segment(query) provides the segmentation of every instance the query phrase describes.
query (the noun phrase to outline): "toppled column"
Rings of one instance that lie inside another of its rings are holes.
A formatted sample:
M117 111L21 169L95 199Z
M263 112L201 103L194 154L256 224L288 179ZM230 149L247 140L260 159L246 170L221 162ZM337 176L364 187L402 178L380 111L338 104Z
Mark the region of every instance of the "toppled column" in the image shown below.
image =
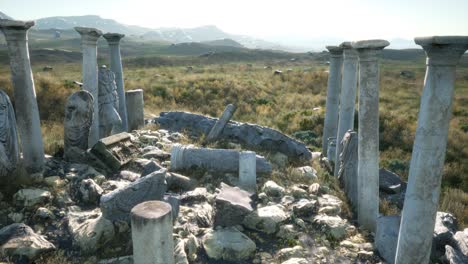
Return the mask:
M118 100L119 103L118 108L118 112L122 122L120 129L117 129L116 132L128 132L127 110L125 92L125 88L123 78L123 73L121 56L120 47L120 40L126 35L115 33L107 33L102 36L107 40L109 46L110 52L110 69L115 75L115 81L117 86Z
M34 25L34 21L24 21L8 20L0 20L0 29L3 33L7 42L14 93L17 123L20 137L21 146L23 154L23 164L29 174L37 173L43 171L44 161L44 151L42 135L40 125L39 111L36 99L36 94L30 62L29 56L27 32Z
M143 127L145 125L144 116L144 106L143 89L138 89L125 92L126 100L127 114L128 127L128 131L136 130Z
M340 155L340 160L336 165L340 167L338 176L340 181L344 186L345 193L352 204L354 209L356 209L358 205L357 173L358 163L358 136L356 132L352 131L348 131L344 136L342 142L343 145L342 152Z
M379 106L379 71L378 56L385 47L389 45L389 42L385 40L364 40L351 43L358 52L359 60L359 84L360 88L359 93L358 161L358 221L361 226L371 231L375 231L379 208Z
M225 149L196 148L191 145L186 146L178 144L174 144L171 153L171 170L174 171L189 169L194 167L203 168L209 171L239 173L239 165L240 155L238 150ZM271 165L264 157L256 155L256 173L263 174L269 174L273 170Z
M460 58L468 48L468 36L435 36L415 38L415 43L422 46L426 53L427 59L426 73L421 101L420 109L409 174L409 180L403 209L398 241L396 257L396 263L400 264L413 263L428 263L430 258L432 240L441 187L441 180L444 164L452 104L456 67Z
M358 60L357 51L353 49L350 42L344 42L339 46L343 48L344 57L343 62L342 85L340 97L339 119L336 137L336 146L335 159L338 165L339 157L341 150L341 142L346 131L354 129L354 117L357 85L358 67ZM333 175L338 176L339 166L335 166Z
M239 154L239 183L240 187L247 191L256 192L256 153L251 151L241 151Z
M333 46L326 46L330 53L330 63L328 79L327 96L325 117L323 134L322 137L322 151L323 155L327 155L328 141L328 137L335 137L337 134L338 118L340 93L341 87L341 74L343 63L343 50L341 47Z
M92 147L99 139L99 113L98 90L98 76L97 53L97 41L102 34L102 32L95 28L79 27L75 27L75 29L81 36L81 44L83 56L82 72L83 76L83 84L82 88L87 91L90 92L94 99L93 104L93 119L89 135L88 147Z
M173 235L172 210L171 205L165 202L157 201L149 201L136 205L131 211L131 224L132 232L133 254L133 262L136 264L174 264L174 252Z
M236 107L236 106L232 104L228 104L230 105L227 105L223 113L219 119L218 119L208 135L205 141L205 143L209 143L214 141L218 138L225 126L229 121L232 117L237 108Z

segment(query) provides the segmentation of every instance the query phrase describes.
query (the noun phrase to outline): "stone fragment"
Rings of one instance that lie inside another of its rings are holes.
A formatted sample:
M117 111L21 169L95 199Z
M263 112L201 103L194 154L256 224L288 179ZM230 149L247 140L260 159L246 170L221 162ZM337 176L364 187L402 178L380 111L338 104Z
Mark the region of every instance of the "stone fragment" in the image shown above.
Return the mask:
M293 186L292 188L291 186L290 192L293 196L293 197L297 199L306 198L308 197L308 192L299 186Z
M377 226L375 240L375 245L377 250L382 258L389 263L394 263L399 230L400 226L400 216L394 215L396 216L380 216L377 220Z
M331 236L336 240L341 240L347 236L347 230L350 226L347 222L347 221L338 216L329 216L321 214L314 217L313 221L318 224L321 225L325 226L328 230Z
M214 230L209 230L206 234L202 239L202 243L205 250L208 256L213 259L217 260L234 261L232 262L244 261L251 258L256 249L256 244L247 236L236 229L232 227L222 229Z
M0 90L0 178L13 174L11 173L15 170L20 159L20 154L16 120L14 110L10 100L8 96L4 91Z
M303 247L298 245L290 248L284 248L278 251L277 256L280 261L284 261L291 258L300 258L304 257L305 253L305 251Z
M293 205L293 210L294 214L300 217L306 217L316 213L317 209L317 202L306 199L302 199Z
M357 172L358 160L358 137L357 133L349 129L344 135L341 143L342 147L341 146L342 151L339 157L339 167L340 165L338 176L341 183L344 187L345 192L352 205L354 209L357 209L358 203L358 195L357 184L358 176Z
M317 177L317 171L313 168L310 166L304 166L302 167L294 168L292 173L293 173L294 176L303 177L309 179L316 179Z
M277 184L273 181L270 180L265 183L262 189L262 191L266 193L269 196L277 197L281 197L284 195L285 189Z
M37 205L42 205L46 203L52 199L52 196L50 192L45 190L39 189L22 189L18 191L18 192L14 194L13 198L15 205L20 206L29 207L27 208L33 207Z
M445 248L445 257L444 255L445 261L449 264L463 264L468 263L468 256L463 254L459 251L455 249L449 245L446 245Z
M128 131L132 131L135 130L140 129L145 126L144 111L144 106L143 89L137 89L135 90L130 90L125 92L127 112L128 116L127 115L128 123Z
M115 190L102 196L100 200L100 204L103 216L112 221L119 220L130 221L129 214L134 206L145 201L156 200L162 200L167 188L165 178L167 170L163 169L162 170L154 172L131 183L123 188Z
M226 107L220 118L219 118L211 129L206 138L205 143L209 143L217 140L217 139L222 132L225 126L229 121L232 117L237 108L234 104L230 104L226 106Z
M439 258L443 256L445 251L445 245L449 244L453 241L453 236L457 229L457 221L455 217L451 214L443 212L437 212L433 236L432 247L432 252L431 254L433 258Z
M174 247L174 260L175 264L189 264L188 258L186 253L185 250L185 241L184 239L176 238L174 242L175 246Z
M73 209L67 214L68 221L67 225L69 231L72 236L73 244L75 247L79 248L82 253L92 254L96 252L100 249L107 247L107 243L113 239L115 234L112 222L103 217L99 209L97 209L90 211L82 211Z
M296 239L298 235L298 233L294 226L295 225L289 224L288 225L284 225L280 226L279 230L276 235L276 237L277 237L288 240Z
M310 185L308 191L310 194L317 195L319 194L320 186L320 184L318 183L314 183Z
M273 153L280 152L286 155L291 162L303 164L309 162L312 156L306 145L283 134L273 129L252 124L235 122L231 121L224 128L219 139L227 139L235 141L246 147L247 149L267 151ZM207 135L215 123L216 119L211 118L200 115L184 112L163 112L156 118L152 121L160 125L162 128L180 132L187 131L191 136L199 137L204 134Z
M187 238L185 240L185 249L187 253L188 257L190 261L194 261L196 260L198 255L197 254L200 247L197 237L192 234L189 234Z
M303 258L292 258L288 260L281 263L282 264L308 264L310 263L307 259Z
M187 192L182 195L182 202L187 203L199 202L203 202L207 201L210 195L205 187L198 187L191 191Z
M207 228L213 225L213 220L214 212L213 208L210 204L205 202L206 203L198 204L194 205L195 218L198 226L201 227Z
M155 149L145 153L142 157L146 159L152 159L152 158L156 159L160 161L164 161L170 158L170 153L164 151L159 149Z
M119 105L118 98L117 90L117 86L115 82L115 74L104 65L99 68L98 75L98 92L99 114L99 137L104 138L110 136L112 132L118 130L121 132L122 128L122 121L118 112Z
M243 224L247 228L263 232L267 234L273 234L277 232L280 225L290 217L285 210L281 205L273 205L259 208L250 214L245 217Z
M103 192L103 189L91 179L85 179L81 181L79 188L79 197L81 201L85 204L96 205L98 205L99 201L100 198Z
M232 187L226 184L222 183L220 189L216 196L215 203L216 212L214 224L216 226L220 226L225 227L239 225L241 224L245 217L247 215L253 211L252 205L251 194L237 187Z
M466 228L462 231L460 231L456 232L453 238L458 249L466 256L468 256L468 228Z
M399 193L401 189L401 186L402 182L399 176L383 168L382 167L379 171L379 189L387 193L392 194Z
M40 256L41 254L55 250L55 246L44 238L44 237L35 233L32 228L24 224L15 223L7 226L0 229L0 257L8 257L12 260L23 261L33 260Z
M152 173L160 170L164 168L160 165L160 164L153 160L151 160L143 166L143 170L141 174L141 177L143 177Z

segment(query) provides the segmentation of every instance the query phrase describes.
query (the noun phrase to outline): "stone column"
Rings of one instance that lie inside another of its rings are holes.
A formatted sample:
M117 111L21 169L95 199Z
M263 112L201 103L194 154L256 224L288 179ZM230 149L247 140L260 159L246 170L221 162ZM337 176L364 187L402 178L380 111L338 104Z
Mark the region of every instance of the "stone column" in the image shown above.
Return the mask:
M252 192L256 192L256 153L251 151L241 151L239 154L239 184L242 189Z
M88 143L88 147L92 147L99 139L99 113L98 90L98 76L97 53L97 41L102 34L100 30L93 28L79 27L75 27L75 29L81 36L81 42L83 57L82 71L83 77L83 84L82 89L87 91L91 93L93 97L93 103L94 105L93 110L93 121L90 130L89 138Z
M126 35L115 33L107 33L102 36L107 40L109 46L110 52L110 69L115 75L115 80L117 87L118 97L119 101L119 105L118 112L121 118L122 122L122 126L118 132L128 132L127 110L125 94L125 88L123 78L123 74L121 57L120 46L120 40Z
M330 53L330 63L328 81L326 107L324 126L322 138L322 151L323 155L327 155L328 141L328 137L335 137L337 134L338 119L339 105L339 99L341 87L341 74L343 63L343 50L341 47L333 46L326 46Z
M456 66L460 58L468 48L468 36L435 36L429 37L415 38L415 43L422 46L427 56L427 65L418 121L409 174L409 180L403 209L398 241L396 257L396 263L400 264L413 263L429 263L433 233L441 186L441 180L444 164L449 124L451 112Z
M145 124L144 115L144 104L143 89L137 89L135 90L125 91L126 105L128 116L127 115L128 125L128 130L130 131L142 128Z
M389 45L389 42L385 40L364 40L351 43L358 52L359 60L359 105L358 150L358 211L358 221L360 225L370 231L375 231L379 208L379 105L379 71L378 56L383 48Z
M36 94L29 56L27 32L34 25L33 21L0 20L0 30L4 33L7 44L10 61L11 74L14 91L16 113L17 123L23 155L23 164L28 173L32 174L42 172L44 164L44 150L40 122L39 111L36 99Z
M138 204L131 211L131 223L132 233L133 255L133 260L135 264L174 264L173 224L172 219L172 210L171 205L165 202L157 201L149 201Z
M236 105L230 104L226 106L226 107L220 118L217 121L210 131L206 138L205 143L207 143L215 141L219 136L222 132L225 126L229 121L232 117L237 108L236 109Z
M337 134L336 135L336 140L335 161L338 163L342 148L341 142L346 131L350 130L354 130L354 115L356 98L357 80L358 59L356 50L353 49L350 42L343 42L340 46L343 50L344 57L343 62L342 85L340 97L339 117ZM339 166L335 166L333 175L338 176Z

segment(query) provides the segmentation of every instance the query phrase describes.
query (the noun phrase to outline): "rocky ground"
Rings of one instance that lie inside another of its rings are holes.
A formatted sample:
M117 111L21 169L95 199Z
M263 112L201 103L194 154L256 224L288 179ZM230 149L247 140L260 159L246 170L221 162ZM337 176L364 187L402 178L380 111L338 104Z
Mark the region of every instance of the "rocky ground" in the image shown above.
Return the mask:
M336 187L336 181L324 182L315 169L318 163L314 162L309 166L293 168L286 164L287 157L278 153L267 157L273 164L274 170L271 175L258 175L258 194L252 194L237 188L237 175L197 169L178 173L170 172L170 151L173 144L179 142L190 143L191 139L180 133L171 133L162 129L134 131L131 135L131 142L139 149L138 156L115 173L105 175L89 165L69 163L58 157L47 156L47 164L43 179L31 185L0 192L0 242L1 260L8 263L132 263L131 227L124 214L121 218L115 208L109 209L101 197L115 197L144 184L152 184L153 179L165 178L164 199L173 204L175 253L176 263L278 263L285 264L318 263L381 263L370 235L357 229L351 218L347 203L338 197L344 197ZM223 147L240 148L235 143L223 142ZM124 211L126 204L116 206ZM146 195L153 195L150 188Z

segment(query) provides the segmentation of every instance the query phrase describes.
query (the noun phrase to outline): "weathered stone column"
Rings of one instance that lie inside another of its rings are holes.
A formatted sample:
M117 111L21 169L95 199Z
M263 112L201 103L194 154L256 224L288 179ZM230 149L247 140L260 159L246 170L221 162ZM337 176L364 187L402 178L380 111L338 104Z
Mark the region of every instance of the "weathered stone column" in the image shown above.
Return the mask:
M130 131L135 130L141 128L145 125L144 116L144 104L143 89L137 89L135 90L125 91L126 102L126 106L128 115L127 117L128 123L128 130Z
M336 146L335 159L337 165L342 148L341 142L346 131L354 129L354 115L356 98L357 82L358 57L356 50L353 49L350 42L344 42L339 46L343 48L344 57L343 62L342 85L340 97L339 117L337 134L336 135ZM333 175L338 176L339 166L335 166Z
M174 264L173 224L172 219L172 210L171 205L165 202L157 201L149 201L138 204L131 211L131 223L132 233L133 255L133 260L135 264Z
M23 154L23 163L28 173L37 173L43 171L44 161L44 150L40 124L39 110L37 105L35 89L29 56L27 32L34 25L33 21L0 20L0 30L4 33L7 44L10 61L11 74L14 91L15 102L17 123L20 136L21 147Z
M241 151L239 154L239 184L242 189L252 192L256 192L256 153L251 151Z
M102 36L107 40L109 46L110 52L110 69L115 75L115 81L117 86L117 90L119 101L119 105L118 112L122 121L122 127L115 132L128 132L127 110L125 94L125 88L123 78L123 74L121 57L120 46L120 40L126 35L115 33L107 33Z
M229 121L232 117L237 108L236 107L236 106L232 104L228 104L230 105L227 105L224 111L221 116L212 128L206 138L205 143L208 143L216 140L222 132L225 126Z
M99 139L99 113L98 90L98 76L97 53L97 41L102 34L100 30L93 28L79 27L75 27L75 29L81 36L81 42L83 57L82 71L83 77L83 90L90 92L93 97L93 110L93 119L90 131L88 143L88 147L92 147Z
M375 231L379 208L379 106L379 71L378 56L383 48L389 45L389 42L385 40L364 40L351 43L358 52L359 60L359 112L358 147L358 221L361 226L371 231Z
M343 63L343 50L341 47L333 46L326 46L330 53L330 63L328 81L326 107L324 126L322 138L322 152L324 156L327 155L328 141L328 137L335 137L337 134L338 119L339 105L339 99L341 87L341 75Z
M441 180L445 157L455 77L456 66L460 58L468 48L468 36L436 36L430 37L415 38L415 43L422 46L427 56L427 67L418 121L409 174L409 181L403 208L396 255L396 263L400 264L413 263L429 263L433 233L441 186Z

